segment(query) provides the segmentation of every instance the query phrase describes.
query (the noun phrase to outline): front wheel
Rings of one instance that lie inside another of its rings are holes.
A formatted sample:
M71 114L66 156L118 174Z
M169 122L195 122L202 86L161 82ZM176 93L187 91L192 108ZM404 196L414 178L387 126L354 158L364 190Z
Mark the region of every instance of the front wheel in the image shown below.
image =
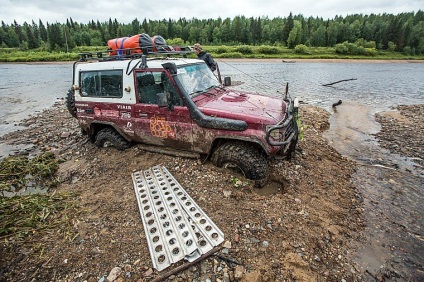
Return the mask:
M266 159L261 152L251 145L246 143L238 142L230 142L222 145L213 153L212 157L212 161L216 166L221 167L228 168L240 171L246 178L253 180L263 180L267 178L268 172L268 164Z
M130 147L131 143L128 141L115 130L112 128L103 128L96 135L94 144L99 147L104 147L113 146L118 150L124 150Z

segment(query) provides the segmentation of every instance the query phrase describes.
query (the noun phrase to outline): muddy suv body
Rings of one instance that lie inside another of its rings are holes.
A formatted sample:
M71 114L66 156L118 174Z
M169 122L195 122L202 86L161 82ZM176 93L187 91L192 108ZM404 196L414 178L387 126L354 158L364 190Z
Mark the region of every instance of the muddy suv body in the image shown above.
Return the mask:
M98 146L113 145L118 149L125 149L133 142L194 152L212 159L213 163L218 166L233 167L240 170L249 179L258 180L266 178L268 169L267 160L270 156L290 155L294 152L298 137L298 131L295 115L297 108L292 100L233 90L220 84L221 79L212 73L203 61L195 59L164 57L166 58L147 58L140 54L137 58L105 59L88 60L84 58L74 64L73 79L74 86L68 93L67 104L70 111L78 120L83 132Z

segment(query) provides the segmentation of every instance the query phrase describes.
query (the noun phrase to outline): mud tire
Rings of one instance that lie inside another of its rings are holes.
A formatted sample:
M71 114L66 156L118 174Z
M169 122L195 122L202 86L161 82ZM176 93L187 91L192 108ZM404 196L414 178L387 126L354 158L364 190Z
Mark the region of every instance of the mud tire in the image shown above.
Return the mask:
M66 98L66 106L68 110L72 117L77 117L77 110L75 104L75 100L74 91L72 88L68 90Z
M103 128L96 135L94 144L99 147L106 147L109 143L114 146L117 150L124 150L130 147L131 143L128 141L115 130L112 128Z
M217 167L236 166L243 173L245 177L252 180L256 180L256 181L261 184L256 186L263 186L266 181L268 174L268 164L266 159L262 153L254 147L246 143L238 142L230 142L222 145L213 153L212 157L212 161Z

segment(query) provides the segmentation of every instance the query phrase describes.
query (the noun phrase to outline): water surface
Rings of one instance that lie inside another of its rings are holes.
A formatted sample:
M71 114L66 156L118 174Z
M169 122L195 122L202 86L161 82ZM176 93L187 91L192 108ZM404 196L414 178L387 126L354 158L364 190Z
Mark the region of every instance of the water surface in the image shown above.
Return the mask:
M64 98L67 91L72 85L72 63L24 64L6 64L0 63L0 136L17 129L16 125L22 120L43 110L52 106L58 98Z
M287 63L239 62L228 64L224 62L220 62L221 73L230 76L232 80L237 80L246 82L237 88L254 91L263 91L274 95L283 94L287 81L289 85L289 92L292 96L296 96L307 103L321 106L328 109L331 105L339 100L350 100L370 105L373 112L389 109L392 106L424 103L424 63L333 63L305 62ZM342 82L328 88L321 85L345 79L357 79L352 81Z

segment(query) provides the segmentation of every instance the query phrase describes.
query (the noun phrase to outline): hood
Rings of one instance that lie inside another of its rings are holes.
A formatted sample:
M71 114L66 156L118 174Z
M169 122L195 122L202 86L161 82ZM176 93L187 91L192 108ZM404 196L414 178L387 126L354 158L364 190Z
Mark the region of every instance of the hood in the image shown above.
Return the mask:
M203 113L210 115L215 115L221 117L232 117L230 118L245 120L247 115L250 119L255 118L259 120L263 120L267 123L274 124L283 119L286 111L286 103L284 102L282 97L274 97L257 94L255 93L227 90L222 94L219 92L213 92L214 96L210 95L202 95L193 99L196 104Z

